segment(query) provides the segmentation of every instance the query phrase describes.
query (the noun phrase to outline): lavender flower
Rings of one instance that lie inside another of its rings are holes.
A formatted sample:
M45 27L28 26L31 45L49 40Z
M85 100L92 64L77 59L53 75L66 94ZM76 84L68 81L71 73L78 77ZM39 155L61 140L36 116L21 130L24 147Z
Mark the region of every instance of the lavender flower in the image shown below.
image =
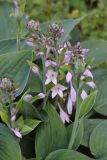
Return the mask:
M85 90L82 90L81 95L81 97L83 100L87 98L88 95L87 94Z
M66 79L67 83L70 83L72 79L72 75L69 71L66 76Z
M56 95L59 95L62 99L63 97L63 91L66 90L66 87L62 86L64 85L58 84L51 89L52 93L52 98L56 97Z
M91 72L88 68L86 68L83 74L85 77L91 77L93 80L93 76Z
M90 87L94 89L95 87L96 89L96 86L94 82L92 81L85 83Z
M22 134L20 132L19 128L11 128L11 129L16 136L16 137L21 138L22 138Z
M70 91L68 99L67 108L69 114L72 114L73 106L75 104L77 97L76 92L72 84L72 81L70 84Z
M56 67L57 66L56 62L50 60L46 60L45 65L46 67L53 66L51 67Z
M39 71L38 67L34 66L32 68L32 72L36 74L40 73L39 72Z
M16 113L16 108L12 108L11 111L11 120L13 123L16 119L16 115L17 111Z
M60 117L63 123L67 122L68 124L70 121L69 115L65 112L64 111L61 107L59 103L58 102L58 106L60 111Z
M45 85L46 85L50 83L51 82L53 82L56 86L57 82L57 76L58 74L52 70L48 70L46 74L47 80L46 78Z

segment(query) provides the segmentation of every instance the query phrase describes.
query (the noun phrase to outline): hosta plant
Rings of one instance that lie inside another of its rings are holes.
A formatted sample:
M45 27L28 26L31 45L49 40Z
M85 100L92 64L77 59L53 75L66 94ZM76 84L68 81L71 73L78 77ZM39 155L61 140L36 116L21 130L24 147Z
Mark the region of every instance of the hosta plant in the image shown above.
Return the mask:
M106 131L107 123L105 119L97 114L95 113L97 112L106 116L107 115L106 104L106 89L104 88L107 81L103 78L106 72L106 57L105 52L100 48L107 42L100 41L97 50L101 50L105 57L99 58L101 53L97 53L99 57L93 52L96 47L95 42L91 41L91 46L89 41L80 43L80 42L75 43L69 40L69 35L72 30L83 18L72 20L64 20L39 24L39 21L31 20L24 14L25 1L20 1L14 0L12 3L0 2L0 20L4 20L0 27L0 55L0 119L0 160L76 160L107 159L107 152L106 154L107 145L106 141L107 137ZM8 23L8 27L5 31L5 27Z

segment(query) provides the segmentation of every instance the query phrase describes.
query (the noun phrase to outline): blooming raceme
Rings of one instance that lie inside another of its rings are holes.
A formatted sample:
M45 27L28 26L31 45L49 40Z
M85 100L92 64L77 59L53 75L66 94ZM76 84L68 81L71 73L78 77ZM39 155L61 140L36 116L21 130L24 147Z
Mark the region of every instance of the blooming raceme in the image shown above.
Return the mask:
M74 47L69 41L63 44L59 44L59 43L58 39L62 37L64 34L64 29L61 24L55 23L49 25L47 31L49 31L45 34L42 32L38 22L34 21L29 21L27 27L28 25L29 32L31 29L31 34L28 38L27 43L30 46L34 48L37 57L41 58L42 59L43 69L43 74L39 73L43 82L43 88L44 92L42 93L46 96L43 96L44 100L49 98L47 97L47 93L49 93L49 97L51 96L52 99L55 98L55 102L56 108L58 107L60 111L60 116L64 124L65 122L70 123L69 114L71 117L74 106L76 106L77 97L77 93L81 83L83 83L94 89L96 86L93 80L93 77L90 66L86 64L85 60L86 56L87 55L89 50L86 48L82 48L82 47L79 41ZM83 100L88 96L85 90L82 90L80 95L82 100ZM34 73L38 73L38 69L34 67L31 68ZM61 106L64 105L66 106L65 112Z

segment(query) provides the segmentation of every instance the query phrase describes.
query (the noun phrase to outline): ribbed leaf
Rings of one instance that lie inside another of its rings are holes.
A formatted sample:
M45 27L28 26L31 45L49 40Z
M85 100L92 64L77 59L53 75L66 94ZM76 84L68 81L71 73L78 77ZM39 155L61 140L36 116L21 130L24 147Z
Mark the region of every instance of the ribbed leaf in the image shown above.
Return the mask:
M41 157L45 158L47 154L48 155L51 152L58 149L62 148L66 148L67 144L67 135L65 127L62 122L58 114L51 104L47 106L47 110L49 118L49 121L46 123L42 123L38 128L36 131L36 133L35 148L37 157Z
M45 160L90 160L92 159L78 152L72 150L62 149L63 150L58 150L51 153L47 156Z
M103 158L106 159L107 157L107 120L106 120L102 122L98 125L97 126L93 131L90 137L90 141L89 144L91 152L96 158L103 160Z
M18 142L15 137L12 133L5 125L1 124L0 125L0 160L16 160L14 159L18 160L22 160L21 155L21 150L19 145Z

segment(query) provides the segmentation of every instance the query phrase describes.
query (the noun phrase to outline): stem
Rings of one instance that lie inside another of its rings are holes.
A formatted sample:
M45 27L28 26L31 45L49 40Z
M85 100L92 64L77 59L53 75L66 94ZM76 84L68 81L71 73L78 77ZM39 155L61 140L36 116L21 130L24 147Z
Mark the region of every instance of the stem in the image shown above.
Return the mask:
M72 132L70 139L69 146L68 144L68 149L72 149L76 136L78 127L79 120L80 108L78 104L79 104L79 98L78 98L80 94L80 92L82 88L82 83L79 87L77 83L78 88L79 88L77 92L77 97L76 110L75 118Z
M46 76L45 78L46 74L46 70L45 63L46 59L44 55L42 58L43 72L43 91L45 95L46 93L46 88L45 84ZM47 99L45 96L43 103L43 108L45 108L46 103Z
M56 71L58 75L59 73L59 57L57 51L58 50L55 50L55 59L57 66L56 67ZM58 94L55 99L55 106L57 109L58 96ZM53 45L55 45L55 49L58 49L57 48L57 40L54 39L55 44ZM57 80L59 83L58 77Z
M78 127L79 115L79 107L77 106L76 112L75 119L72 132L70 140L68 147L68 149L72 149L76 136L76 132Z

